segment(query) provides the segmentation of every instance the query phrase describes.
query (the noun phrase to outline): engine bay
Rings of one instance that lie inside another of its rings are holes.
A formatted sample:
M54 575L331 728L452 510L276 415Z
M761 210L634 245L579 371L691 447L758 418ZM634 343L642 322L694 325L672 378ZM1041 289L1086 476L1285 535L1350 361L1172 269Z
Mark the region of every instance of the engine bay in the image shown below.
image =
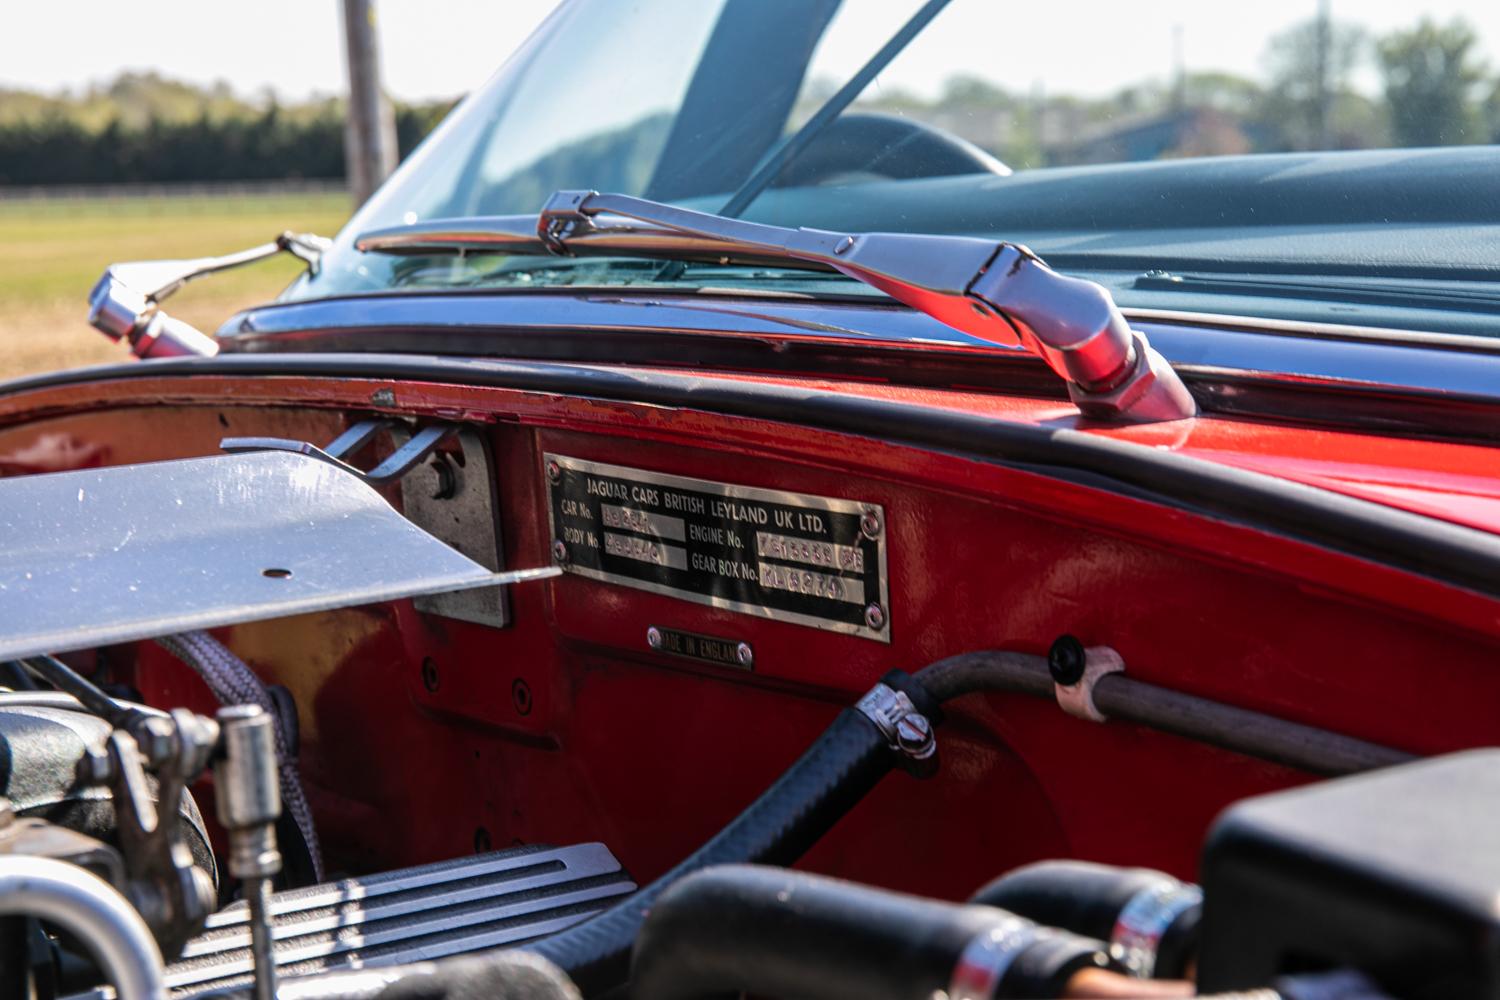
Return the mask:
M1490 877L1472 845L1441 842L1455 824L1420 821L1481 797L1492 763L1485 752L1430 758L1493 743L1490 599L1260 526L1032 467L756 417L536 391L323 378L158 379L39 391L7 414L0 453L34 455L44 441L73 458L0 485L30 488L58 552L12 554L6 587L43 586L39 566L68 566L44 602L71 627L28 614L6 626L0 734L9 750L7 855L62 858L116 886L146 924L171 996L261 990L273 964L284 996L384 995L427 995L531 975L556 995L712 996L1173 996L1274 987L1284 996L1481 996L1494 980L1471 935L1493 923L1473 902ZM88 992L109 976L78 929L6 916L5 953L24 958L34 995ZM63 502L114 482L139 496L139 517L112 503L94 532ZM1406 920L1406 949L1382 949L1392 920ZM1442 990L1409 968L1443 966ZM117 575L121 553L149 554Z

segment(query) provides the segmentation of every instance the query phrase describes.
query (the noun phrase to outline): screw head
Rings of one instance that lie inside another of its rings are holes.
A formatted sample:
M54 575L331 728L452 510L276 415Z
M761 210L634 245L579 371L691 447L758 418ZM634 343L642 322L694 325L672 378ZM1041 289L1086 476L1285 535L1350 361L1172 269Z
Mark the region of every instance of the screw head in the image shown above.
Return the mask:
M529 715L533 704L532 694L528 684L524 679L518 678L513 681L511 689L514 707L517 713L522 716Z
M754 662L754 653L750 644L746 642L739 642L736 648L736 660L740 666L747 668L753 667Z
M896 741L903 751L920 759L931 754L935 748L931 725L925 717L918 715L914 716L908 715L900 720L896 726Z
M878 513L873 507L866 507L861 517L860 524L861 531L864 536L871 539L878 538L883 527Z
M877 603L872 603L866 607L864 615L866 625L872 629L878 630L883 629L886 623L886 617L885 612L881 605Z
M549 481L554 485L560 483L562 476L562 470L560 464L555 460L549 460L546 465L546 474Z
M554 541L552 548L552 555L555 562L561 564L566 564L569 560L569 553L567 545L560 539Z
M661 632L657 627L653 626L647 628L646 639L649 648L654 649L660 649L662 645L663 639Z

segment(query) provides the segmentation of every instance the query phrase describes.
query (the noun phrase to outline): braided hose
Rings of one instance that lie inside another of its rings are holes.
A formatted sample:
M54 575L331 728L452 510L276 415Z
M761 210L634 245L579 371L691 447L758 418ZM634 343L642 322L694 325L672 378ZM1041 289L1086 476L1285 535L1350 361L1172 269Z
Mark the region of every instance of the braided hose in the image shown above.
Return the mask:
M303 788L295 757L290 753L290 741L287 725L265 686L253 671L223 644L204 631L192 631L159 638L157 643L197 671L221 705L253 704L261 707L273 720L282 801L305 842L311 860L315 881L320 882L324 879L323 859L310 807Z

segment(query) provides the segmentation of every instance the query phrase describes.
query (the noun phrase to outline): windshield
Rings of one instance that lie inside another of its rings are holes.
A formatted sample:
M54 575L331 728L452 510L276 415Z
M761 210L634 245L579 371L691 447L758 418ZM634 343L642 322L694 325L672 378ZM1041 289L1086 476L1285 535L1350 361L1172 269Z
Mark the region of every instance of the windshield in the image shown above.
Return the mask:
M1054 265L1104 281L1124 304L1253 313L1306 316L1321 301L1348 320L1400 326L1452 302L1423 283L1464 281L1491 313L1500 298L1491 227L1500 223L1500 159L1486 143L1500 127L1500 85L1487 75L1481 30L1500 15L1478 3L1440 22L1402 5L1376 26L1329 16L1328 5L1269 3L1250 11L1181 3L1114 5L1058 0L1039 11L992 0L568 0L482 89L469 97L350 222L316 274L299 279L285 298L459 289L636 286L856 295L878 294L834 275L627 260L575 260L481 254L395 257L353 250L354 236L375 229L455 216L534 215L553 191L572 188L624 193L779 225L971 235L1028 243ZM1262 49L1243 73L1193 62L1194 44L1233 63L1244 51L1213 34L1254 31ZM1267 37L1263 7L1285 9L1290 22Z

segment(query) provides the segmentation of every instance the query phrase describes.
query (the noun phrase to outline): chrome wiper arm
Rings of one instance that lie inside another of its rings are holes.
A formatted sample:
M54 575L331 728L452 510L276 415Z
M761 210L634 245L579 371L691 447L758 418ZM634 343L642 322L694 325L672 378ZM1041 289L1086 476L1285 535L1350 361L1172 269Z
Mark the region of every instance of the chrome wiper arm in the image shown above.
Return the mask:
M836 271L875 288L957 330L988 342L1030 350L1064 379L1074 403L1089 417L1139 423L1195 416L1197 406L1176 373L1139 332L1131 329L1106 289L1096 283L1058 274L1022 245L965 237L883 233L856 234L767 226L627 196L585 191L561 191L553 195L536 218L518 216L441 220L371 232L358 237L354 245L362 251L401 254L485 252L652 257Z
M1131 329L1107 290L1099 284L1055 272L1024 246L965 237L880 233L857 234L777 227L731 219L626 196L566 190L553 195L537 219L537 235L555 253L570 254L582 246L593 247L609 230L599 219L615 217L718 245L723 256L751 256L828 267L871 286L953 328L989 342L1028 348L1065 380L1074 403L1088 416L1135 423L1194 417L1197 405L1178 376L1141 333Z

